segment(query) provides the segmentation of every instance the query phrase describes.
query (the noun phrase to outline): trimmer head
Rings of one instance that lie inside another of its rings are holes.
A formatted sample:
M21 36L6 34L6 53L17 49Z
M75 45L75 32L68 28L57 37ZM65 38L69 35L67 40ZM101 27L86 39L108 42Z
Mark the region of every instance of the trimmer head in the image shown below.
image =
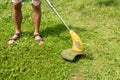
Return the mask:
M73 61L76 56L78 55L85 54L81 52L76 52L71 49L73 48L68 48L70 49L67 49L63 51L62 51L61 55L64 59L68 60Z
M78 55L85 54L83 53L84 49L83 51L83 46L82 42L80 38L74 31L70 30L69 32L71 36L73 43L72 48L64 50L65 51L62 51L61 55L64 59L71 60L71 61Z

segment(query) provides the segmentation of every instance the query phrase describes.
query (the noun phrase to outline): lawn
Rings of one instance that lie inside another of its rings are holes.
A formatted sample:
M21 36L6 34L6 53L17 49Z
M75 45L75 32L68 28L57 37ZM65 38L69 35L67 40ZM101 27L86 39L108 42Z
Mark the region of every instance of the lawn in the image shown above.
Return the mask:
M33 29L32 12L32 8L29 2L29 0L26 0L26 1L22 8L23 14L22 29L23 33L19 40L18 40L12 45L8 45L7 42L8 38L14 34L14 27L12 13L12 6L10 2L8 1L0 0L0 56L0 80L120 80L120 24L120 5L118 4L119 0L64 0L66 1L60 0L51 0L52 4L53 3L57 10L66 22L70 27L73 30L78 34L79 34L83 42L84 47L86 55L77 56L74 61L67 61L62 58L60 54L62 51L68 48L72 47L72 41L68 31L61 22L53 11L52 11L44 0L42 2L42 20L41 24L40 31L43 36L45 40L45 44L41 45L37 44L33 37Z

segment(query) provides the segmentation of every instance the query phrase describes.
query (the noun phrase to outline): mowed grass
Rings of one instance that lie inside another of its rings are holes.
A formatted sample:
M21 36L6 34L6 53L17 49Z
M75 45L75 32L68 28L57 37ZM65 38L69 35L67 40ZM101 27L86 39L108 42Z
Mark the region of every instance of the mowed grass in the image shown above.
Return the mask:
M51 1L54 5L60 14L70 27L73 30L78 34L79 34L83 42L85 50L86 55L77 56L73 62L64 60L61 56L60 53L64 50L68 48L72 47L72 41L70 36L69 33L61 22L55 14L48 6L44 0L42 3L42 20L41 24L40 31L43 36L45 40L45 44L41 45L41 46L37 44L33 37L33 29L32 12L32 8L29 2L29 0L26 1L22 8L23 14L22 28L23 34L19 40L17 40L15 44L10 46L7 43L8 38L14 34L14 27L12 13L12 6L9 1L5 1L1 0L0 3L0 80L120 80L120 24L120 5L115 2L111 2L112 0L101 0L96 1L92 0L68 0L64 1L60 0L51 0Z

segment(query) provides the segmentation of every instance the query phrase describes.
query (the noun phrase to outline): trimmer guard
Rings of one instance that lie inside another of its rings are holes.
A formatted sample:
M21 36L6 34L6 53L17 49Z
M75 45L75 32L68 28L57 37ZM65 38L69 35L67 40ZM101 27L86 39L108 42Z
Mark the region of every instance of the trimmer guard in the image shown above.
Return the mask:
M61 52L61 56L65 59L68 60L73 61L76 56L78 55L85 54L82 52L77 52L75 51L71 48L64 50Z

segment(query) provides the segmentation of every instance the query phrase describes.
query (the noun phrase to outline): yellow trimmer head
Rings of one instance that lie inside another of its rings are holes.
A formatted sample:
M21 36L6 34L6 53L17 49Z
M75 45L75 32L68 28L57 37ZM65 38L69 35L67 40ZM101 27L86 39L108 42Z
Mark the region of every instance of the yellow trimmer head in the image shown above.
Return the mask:
M83 46L82 42L80 38L74 31L70 30L69 32L71 36L72 40L73 43L72 48L67 49L63 51L62 51L61 55L64 59L68 60L72 60L70 61L74 60L74 58L78 55L84 54L83 53L84 49L83 51Z

